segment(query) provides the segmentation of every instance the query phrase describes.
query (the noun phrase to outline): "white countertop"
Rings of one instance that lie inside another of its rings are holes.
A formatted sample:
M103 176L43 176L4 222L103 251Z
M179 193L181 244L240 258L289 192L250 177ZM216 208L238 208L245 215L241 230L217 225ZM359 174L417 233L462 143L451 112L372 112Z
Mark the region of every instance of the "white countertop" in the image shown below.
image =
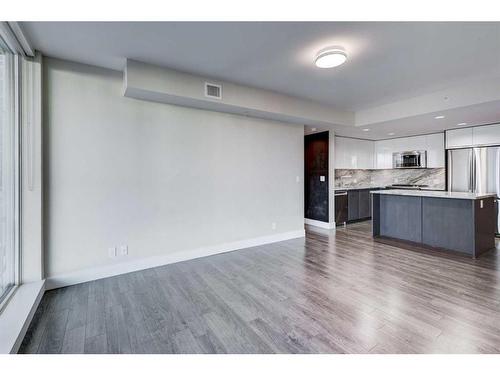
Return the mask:
M359 186L339 187L334 187L333 191L338 191L357 190L380 189L397 189L389 185L387 186L365 186L361 185ZM442 190L430 187L422 187L419 189L415 189L413 190L434 191L445 191L443 190ZM404 190L402 189L398 189L396 190Z
M406 196L427 197L441 198L460 199L466 199L473 200L486 198L490 197L494 197L497 195L494 193L480 194L473 193L459 192L437 191L411 190L401 189L393 189L389 190L380 190L370 192L373 194L396 195Z
M385 186L362 186L362 185L360 186L341 187L334 187L333 191L339 191L356 190L377 189L381 188L385 188Z

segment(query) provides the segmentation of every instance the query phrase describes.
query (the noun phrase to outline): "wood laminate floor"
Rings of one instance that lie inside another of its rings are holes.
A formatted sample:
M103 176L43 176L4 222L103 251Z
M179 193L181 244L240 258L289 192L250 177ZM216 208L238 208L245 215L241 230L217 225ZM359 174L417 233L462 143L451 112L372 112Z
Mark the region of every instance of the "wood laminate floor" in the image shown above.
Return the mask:
M336 231L320 233L308 229L306 239L297 239L169 265L50 291L45 294L21 347L20 353L500 353L500 276L498 250L491 251L477 260L425 251L414 251L376 242L371 239L369 223L357 223Z

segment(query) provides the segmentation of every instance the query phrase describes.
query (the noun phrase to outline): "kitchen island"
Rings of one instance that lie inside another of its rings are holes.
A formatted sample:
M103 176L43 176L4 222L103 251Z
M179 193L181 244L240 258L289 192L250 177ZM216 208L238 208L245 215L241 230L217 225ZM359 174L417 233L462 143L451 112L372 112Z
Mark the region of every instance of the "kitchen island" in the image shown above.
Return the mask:
M372 227L373 237L383 239L393 239L399 241L407 242L428 248L434 248L447 251L459 252L475 258L481 254L495 247L495 233L496 223L495 194L482 194L436 191L396 190L380 190L371 192L372 196Z

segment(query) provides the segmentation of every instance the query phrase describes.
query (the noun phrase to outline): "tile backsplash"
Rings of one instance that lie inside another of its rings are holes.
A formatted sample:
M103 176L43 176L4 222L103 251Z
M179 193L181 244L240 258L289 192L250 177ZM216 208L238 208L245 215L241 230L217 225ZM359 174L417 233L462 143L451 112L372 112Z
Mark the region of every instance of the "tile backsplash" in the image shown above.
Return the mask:
M377 187L388 186L394 184L412 184L427 185L431 188L438 189L445 189L445 168L427 168L425 169L335 169L335 187L357 187L372 186Z

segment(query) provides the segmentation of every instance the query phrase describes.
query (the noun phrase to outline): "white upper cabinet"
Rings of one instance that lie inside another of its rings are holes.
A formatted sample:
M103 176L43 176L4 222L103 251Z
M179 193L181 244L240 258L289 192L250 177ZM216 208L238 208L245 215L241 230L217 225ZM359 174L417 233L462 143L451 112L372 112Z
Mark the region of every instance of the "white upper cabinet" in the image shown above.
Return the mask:
M465 128L461 129L457 129L451 130L446 131L446 149L453 148L469 147L473 145L473 133L472 128Z
M489 145L500 145L500 124L493 124L495 125L479 126L472 129L472 140L474 146Z
M500 145L500 124L492 124L494 125L489 125L466 128L450 130L446 131L446 149L455 148L460 148L478 146Z
M372 141L341 137L335 137L335 148L334 152L335 158L334 164L336 169L374 169L374 142Z
M444 137L444 133L439 133L437 134L425 135L426 147L423 149L427 150L427 168L445 168L445 156Z
M375 163L377 169L389 169L393 167L392 154L396 152L419 150L423 150L427 151L427 166L430 168L440 168L445 166L444 161L445 152L444 145L444 134L442 133L428 135L409 137L378 141L375 142Z
M391 140L384 140L375 142L375 160L377 169L387 169L392 168L392 153L394 149L395 139Z
M334 164L336 169L391 169L393 166L393 153L396 152L418 150L427 150L427 164L429 168L441 168L445 166L444 133L428 135L400 138L377 141L372 141L341 137L335 137L335 159Z
M358 158L358 168L363 169L374 169L374 142L366 140L356 140L358 148L357 152Z

